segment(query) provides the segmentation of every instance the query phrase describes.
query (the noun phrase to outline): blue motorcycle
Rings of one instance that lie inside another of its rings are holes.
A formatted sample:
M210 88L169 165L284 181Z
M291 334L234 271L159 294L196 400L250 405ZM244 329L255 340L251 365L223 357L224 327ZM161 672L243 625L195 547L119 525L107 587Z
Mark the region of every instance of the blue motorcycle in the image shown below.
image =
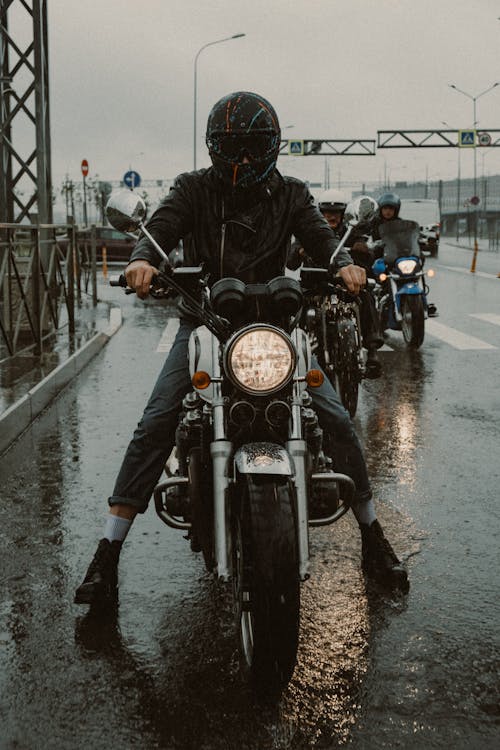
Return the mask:
M397 219L378 226L384 255L374 261L372 268L373 274L377 282L374 292L382 330L388 329L402 331L405 342L410 346L416 348L420 347L424 339L424 321L428 316L429 308L427 300L428 287L425 281L426 273L423 269L424 260L420 254L419 243L419 225L413 221ZM432 276L433 272L428 270L427 275Z

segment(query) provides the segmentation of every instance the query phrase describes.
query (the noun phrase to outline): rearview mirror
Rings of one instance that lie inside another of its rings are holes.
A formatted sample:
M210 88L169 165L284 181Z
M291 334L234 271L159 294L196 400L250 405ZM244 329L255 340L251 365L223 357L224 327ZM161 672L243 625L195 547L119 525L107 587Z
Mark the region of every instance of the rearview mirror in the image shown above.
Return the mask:
M146 217L147 209L144 200L138 195L130 190L121 190L111 195L106 206L106 215L109 222L115 229L124 232L129 232L137 230L142 224Z

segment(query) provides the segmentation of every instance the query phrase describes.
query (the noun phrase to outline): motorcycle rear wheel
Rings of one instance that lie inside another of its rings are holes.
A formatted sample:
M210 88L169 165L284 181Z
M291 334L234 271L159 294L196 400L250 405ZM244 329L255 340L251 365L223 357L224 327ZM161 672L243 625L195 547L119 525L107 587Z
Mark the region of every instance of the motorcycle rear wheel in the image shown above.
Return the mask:
M407 344L415 348L420 347L424 339L424 310L422 297L414 295L406 295L402 297L401 310L402 318L401 327L404 339Z
M268 476L245 476L236 486L233 520L233 575L236 618L239 635L242 670L260 694L270 697L278 696L291 679L296 663L300 614L300 586L293 490L290 481Z

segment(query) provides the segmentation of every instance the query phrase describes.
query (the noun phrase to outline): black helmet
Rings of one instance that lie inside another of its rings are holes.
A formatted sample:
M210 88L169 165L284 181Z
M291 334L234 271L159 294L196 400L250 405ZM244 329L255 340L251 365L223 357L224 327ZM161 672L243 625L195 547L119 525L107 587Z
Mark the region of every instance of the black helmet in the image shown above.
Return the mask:
M394 193L385 193L378 198L377 202L380 209L387 206L394 207L395 209L395 218L399 215L401 205L401 201L398 195Z
M206 141L212 163L217 174L225 183L235 189L247 189L266 182L272 174L276 165L281 139L281 132L277 116L273 107L264 97L252 92L240 91L225 96L214 105L209 115L207 124ZM249 163L242 163L245 156Z

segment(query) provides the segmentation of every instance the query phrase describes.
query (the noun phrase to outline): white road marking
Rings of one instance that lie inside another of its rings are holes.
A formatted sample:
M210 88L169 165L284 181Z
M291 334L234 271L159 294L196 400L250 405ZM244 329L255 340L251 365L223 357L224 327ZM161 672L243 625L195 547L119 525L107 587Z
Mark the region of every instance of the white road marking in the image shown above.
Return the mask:
M490 344L472 336L462 333L462 332L431 319L426 321L426 333L447 343L456 349L463 350L493 350L498 348Z
M470 316L486 322L492 323L492 324L500 326L500 315L495 314L491 313L480 313L476 314L470 314Z
M450 266L438 264L438 268L443 268L447 270L472 276L477 276L485 278L496 279L499 277L494 274L477 271L472 274L469 269Z
M167 323L156 349L156 353L165 353L169 351L172 345L179 326L179 318L170 318Z

